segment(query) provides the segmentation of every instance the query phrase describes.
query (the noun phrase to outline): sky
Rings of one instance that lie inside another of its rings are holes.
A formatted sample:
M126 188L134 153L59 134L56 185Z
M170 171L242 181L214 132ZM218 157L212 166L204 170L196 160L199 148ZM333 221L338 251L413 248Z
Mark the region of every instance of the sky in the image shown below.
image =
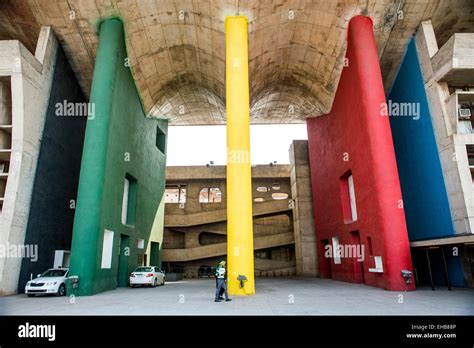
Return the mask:
M170 126L168 131L167 154L167 166L192 165L205 165L212 161L217 165L226 165L226 129L225 125L220 126ZM279 124L275 125L251 125L251 164L268 164L275 161L280 164L289 164L289 159L288 153L290 145L293 140L307 140L307 135L306 124Z

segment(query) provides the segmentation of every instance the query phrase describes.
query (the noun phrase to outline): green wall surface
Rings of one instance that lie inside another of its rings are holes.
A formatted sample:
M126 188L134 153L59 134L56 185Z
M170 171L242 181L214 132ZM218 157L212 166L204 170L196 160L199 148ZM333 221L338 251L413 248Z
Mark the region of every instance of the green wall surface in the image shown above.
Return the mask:
M146 117L129 67L125 64L127 56L122 21L115 19L110 19L101 24L90 102L95 104L95 118L87 120L87 124L80 177L71 251L70 275L79 275L79 287L72 292L77 295L88 295L116 288L118 280L119 252L121 235L130 236L129 243L127 274L131 272L138 264L138 255L146 253L150 240L161 244L163 231L159 207L163 197L165 185L165 154L157 148L157 135L167 135L167 120L150 119ZM125 176L130 176L137 180L134 226L122 224L122 205ZM112 267L104 270L101 266L104 229L114 232ZM138 239L144 239L144 249L138 249ZM162 227L157 232L156 226Z

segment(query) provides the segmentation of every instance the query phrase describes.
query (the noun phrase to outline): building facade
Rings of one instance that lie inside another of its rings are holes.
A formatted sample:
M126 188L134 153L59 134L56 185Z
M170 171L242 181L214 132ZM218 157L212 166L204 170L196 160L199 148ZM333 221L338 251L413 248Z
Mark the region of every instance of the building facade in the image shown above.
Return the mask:
M473 226L474 193L473 188L473 159L474 137L471 120L474 109L474 35L469 33L455 34L441 42L436 37L431 21L421 23L414 37L409 43L404 57L388 98L389 103L398 104L409 112L405 115L395 115L390 118L401 183L416 276L419 283L433 287L473 286L473 247L474 243Z
M29 279L53 265L56 250L70 250L74 210L86 115L58 113L57 105L66 102L83 104L85 99L51 28L43 27L40 32L34 56L17 40L0 41L0 150L0 242L2 249L0 260L0 294L6 295L21 292Z
M308 141L294 141L290 150L290 166L253 166L251 186L239 184L252 192L255 269L256 276L317 276L399 291L427 285L432 287L473 286L474 200L472 187L474 180L474 76L473 1L459 0L454 7L449 1L368 1L355 4L345 1L280 1L278 5L261 2L118 1L40 1L18 2L6 0L0 3L0 248L0 296L20 292L28 279L50 266L70 267L71 275L78 277L78 286L67 290L74 295L89 295L127 285L127 274L138 265L158 265L191 277L207 275L218 259L226 257L226 179L225 166L169 168L165 178L168 126L226 124L226 68L240 70L240 58L226 59L225 17L238 12L247 19L239 41L248 44L242 88L234 89L238 108L252 124L307 123ZM236 136L245 133L237 126Z
M227 250L226 175L226 166L212 166L167 167L165 201L165 213L163 255L163 266L168 272L181 273L186 277L204 277L213 276L213 269L219 261L226 258ZM293 217L289 165L264 166L259 165L252 167L252 180L255 276L288 276L296 274L295 241L293 227Z
M127 286L129 275L136 266L150 263L160 263L159 257L162 239L163 208L162 210L165 179L167 120L146 118L129 66L125 64L127 56L122 21L111 19L100 24L99 43L91 92L90 103L95 106L95 116L87 122L78 189L77 205L74 222L70 268L71 275L79 276L79 287L70 290L79 295L88 295L122 286Z

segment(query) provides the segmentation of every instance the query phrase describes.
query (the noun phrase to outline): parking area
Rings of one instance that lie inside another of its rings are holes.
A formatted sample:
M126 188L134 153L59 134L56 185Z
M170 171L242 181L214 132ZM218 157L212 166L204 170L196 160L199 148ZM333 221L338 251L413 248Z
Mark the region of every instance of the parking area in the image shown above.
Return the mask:
M368 286L323 279L293 278L257 278L256 295L247 297L234 297L232 302L214 303L214 279L194 279L171 282L155 288L122 288L87 297L42 297L28 298L25 294L5 297L0 297L0 315L474 315L474 289L454 289L450 291L440 288L435 291L428 289L420 289L414 292L390 292Z

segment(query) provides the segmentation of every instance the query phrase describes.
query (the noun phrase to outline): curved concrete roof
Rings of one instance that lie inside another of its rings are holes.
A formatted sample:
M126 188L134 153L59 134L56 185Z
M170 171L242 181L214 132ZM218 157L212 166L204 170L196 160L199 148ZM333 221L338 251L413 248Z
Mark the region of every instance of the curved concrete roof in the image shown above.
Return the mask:
M96 28L101 19L118 16L125 20L126 42L133 74L147 113L153 116L170 118L172 125L199 124L225 124L225 52L224 19L226 15L245 14L249 20L249 67L252 123L300 123L307 117L317 116L329 112L342 68L347 24L351 17L360 14L371 16L374 22L375 37L387 89L391 83L408 40L422 20L432 19L435 30L441 40L447 40L454 32L473 31L473 2L468 0L449 1L445 0L422 1L408 0L279 0L269 1L247 0L85 0L5 0L0 6L0 39L20 39L32 52L41 25L52 26L67 54L84 92L89 94L98 39ZM401 11L403 19L397 19Z

